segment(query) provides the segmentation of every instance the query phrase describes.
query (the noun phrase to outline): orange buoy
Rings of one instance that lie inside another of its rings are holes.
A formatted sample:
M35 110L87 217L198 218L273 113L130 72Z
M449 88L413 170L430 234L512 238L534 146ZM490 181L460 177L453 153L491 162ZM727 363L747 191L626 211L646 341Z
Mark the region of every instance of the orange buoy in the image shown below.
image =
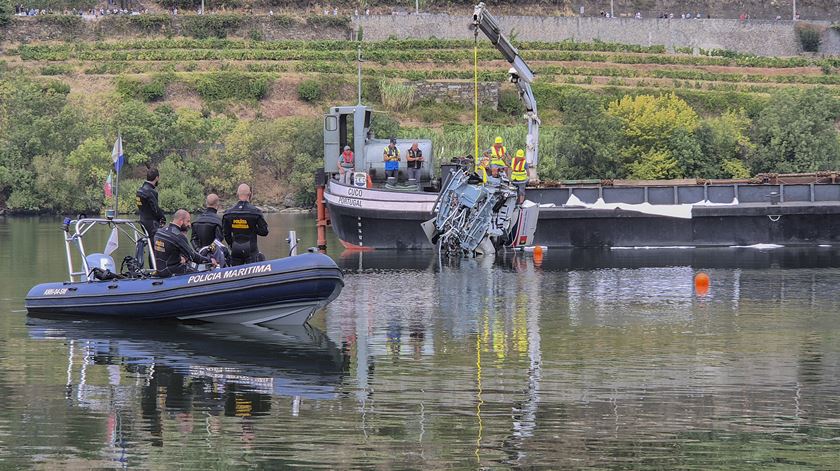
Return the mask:
M541 246L537 245L536 247L535 245L533 252L533 256L534 262L536 266L540 266L542 262L543 258L543 250Z
M702 296L708 293L709 288L710 280L709 276L704 272L700 272L695 275L694 280L695 291L697 294Z

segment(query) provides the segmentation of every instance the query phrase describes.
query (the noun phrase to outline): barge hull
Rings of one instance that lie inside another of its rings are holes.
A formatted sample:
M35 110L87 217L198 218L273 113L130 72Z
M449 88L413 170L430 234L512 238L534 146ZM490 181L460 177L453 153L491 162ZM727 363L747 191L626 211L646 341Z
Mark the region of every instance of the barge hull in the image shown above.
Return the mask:
M527 198L541 205L535 238L535 244L567 248L691 246L697 247L740 246L760 244L799 245L840 244L840 184L817 184L769 185L721 184L717 185L618 187L528 188ZM346 247L353 249L432 249L419 224L431 218L436 195L429 193L404 193L375 189L356 190L331 181L327 203L333 228ZM651 203L655 206L704 202L709 204L693 206L691 219L657 216L633 211L561 207L573 194L580 203L591 204L600 199L606 203ZM771 194L781 201L772 205ZM352 205L344 204L350 198Z

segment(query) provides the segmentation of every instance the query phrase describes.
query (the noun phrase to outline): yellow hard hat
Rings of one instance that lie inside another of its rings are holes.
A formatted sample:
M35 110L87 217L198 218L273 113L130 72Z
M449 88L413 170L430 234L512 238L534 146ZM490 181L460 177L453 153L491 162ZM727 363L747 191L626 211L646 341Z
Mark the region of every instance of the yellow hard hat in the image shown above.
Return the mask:
M520 149L518 149L516 153L516 157L524 157L525 155L525 154L524 150Z
M498 144L502 144L503 142L503 140L501 136L497 136L495 139L495 143Z

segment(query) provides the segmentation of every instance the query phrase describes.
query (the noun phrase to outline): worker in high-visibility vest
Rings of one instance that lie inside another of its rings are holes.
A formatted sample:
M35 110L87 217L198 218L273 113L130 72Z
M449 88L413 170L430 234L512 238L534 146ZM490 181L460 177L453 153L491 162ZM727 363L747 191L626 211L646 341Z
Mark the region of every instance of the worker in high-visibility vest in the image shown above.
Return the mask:
M482 157L479 164L475 169L475 173L481 178L481 184L483 185L487 183L488 168L490 165L490 157L486 153Z
M525 199L525 188L529 179L528 174L528 165L526 160L525 153L522 149L518 149L515 156L511 161L510 170L510 177L511 183L517 187L518 197L517 202L521 205Z
M491 160L490 164L498 166L501 170L507 168L507 156L506 149L503 144L503 140L501 136L497 136L493 145L490 150L491 156Z

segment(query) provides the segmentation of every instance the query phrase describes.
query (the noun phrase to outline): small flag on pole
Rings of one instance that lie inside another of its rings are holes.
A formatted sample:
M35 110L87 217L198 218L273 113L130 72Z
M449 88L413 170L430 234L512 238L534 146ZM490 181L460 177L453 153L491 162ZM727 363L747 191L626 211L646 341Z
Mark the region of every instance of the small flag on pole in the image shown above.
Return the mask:
M124 156L121 136L120 134L115 142L113 149L111 157L115 167L116 172L119 173L124 163Z
M113 196L112 189L112 172L109 171L109 174L105 182L104 187L105 196L109 198Z
M104 251L105 255L109 255L115 251L118 247L118 231L116 227L114 227L110 236L106 244Z

